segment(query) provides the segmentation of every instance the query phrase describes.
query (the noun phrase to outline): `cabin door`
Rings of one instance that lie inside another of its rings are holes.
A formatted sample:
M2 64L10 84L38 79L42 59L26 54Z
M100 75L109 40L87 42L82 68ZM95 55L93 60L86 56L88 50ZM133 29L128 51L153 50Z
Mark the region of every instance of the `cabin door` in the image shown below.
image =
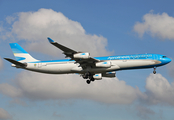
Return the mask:
M38 67L41 68L42 67L42 63L40 63L42 62L38 63Z

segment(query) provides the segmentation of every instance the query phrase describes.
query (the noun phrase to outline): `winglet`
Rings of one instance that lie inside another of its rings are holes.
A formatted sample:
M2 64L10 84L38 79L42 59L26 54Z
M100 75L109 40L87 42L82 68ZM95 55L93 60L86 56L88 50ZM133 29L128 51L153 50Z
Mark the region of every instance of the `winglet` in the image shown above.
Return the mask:
M48 37L47 39L48 39L50 43L54 43L54 39L53 41L52 39Z

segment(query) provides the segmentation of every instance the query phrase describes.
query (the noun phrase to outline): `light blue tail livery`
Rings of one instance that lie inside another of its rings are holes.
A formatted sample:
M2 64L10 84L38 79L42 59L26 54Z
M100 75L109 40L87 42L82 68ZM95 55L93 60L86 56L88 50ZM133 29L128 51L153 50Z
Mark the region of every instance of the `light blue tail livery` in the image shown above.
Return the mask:
M17 43L10 43L10 46L17 61L25 62L29 62L38 61L35 59L29 54Z
M19 53L23 53L28 54L18 43L10 43L10 46L14 54Z

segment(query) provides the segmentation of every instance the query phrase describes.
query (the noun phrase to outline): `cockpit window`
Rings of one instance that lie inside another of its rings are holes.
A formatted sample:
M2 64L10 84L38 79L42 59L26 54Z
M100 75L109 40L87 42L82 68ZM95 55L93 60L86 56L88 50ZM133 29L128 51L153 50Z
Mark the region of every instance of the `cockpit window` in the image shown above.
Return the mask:
M162 58L168 58L166 56L162 56Z

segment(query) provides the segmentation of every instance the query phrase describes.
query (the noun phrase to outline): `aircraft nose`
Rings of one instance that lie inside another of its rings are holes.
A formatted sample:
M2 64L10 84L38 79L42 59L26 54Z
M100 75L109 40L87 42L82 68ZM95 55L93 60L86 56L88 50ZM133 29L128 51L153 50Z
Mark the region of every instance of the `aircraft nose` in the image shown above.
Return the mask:
M165 61L166 63L170 63L172 60L170 58L166 58Z

